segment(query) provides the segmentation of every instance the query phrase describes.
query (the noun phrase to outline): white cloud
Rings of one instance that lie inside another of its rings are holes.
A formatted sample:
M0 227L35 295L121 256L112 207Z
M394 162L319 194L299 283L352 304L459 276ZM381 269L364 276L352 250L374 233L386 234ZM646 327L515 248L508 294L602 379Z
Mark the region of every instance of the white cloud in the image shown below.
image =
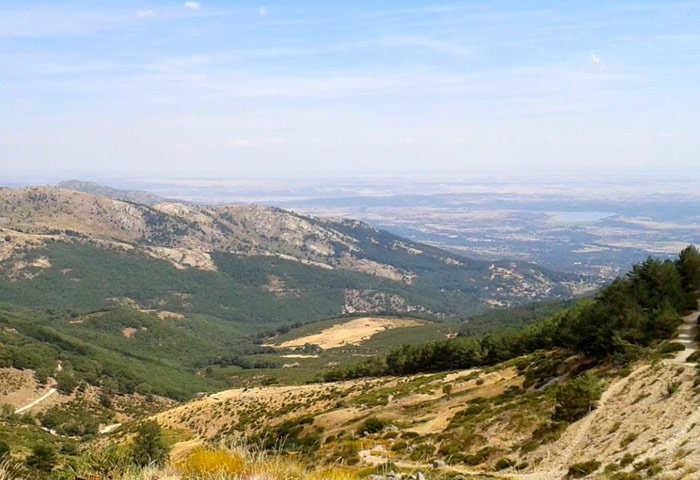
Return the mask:
M258 13L261 16L266 16L269 12L268 8L264 6L263 6L259 8Z
M193 1L186 1L183 6L187 9L197 11L201 9L201 5L199 2Z
M148 19L154 17L155 13L153 10L143 10L145 11L141 11L137 12L136 16L140 19Z
M596 66L600 67L604 67L605 66L605 62L603 61L601 57L594 53L591 53L590 58L591 62Z

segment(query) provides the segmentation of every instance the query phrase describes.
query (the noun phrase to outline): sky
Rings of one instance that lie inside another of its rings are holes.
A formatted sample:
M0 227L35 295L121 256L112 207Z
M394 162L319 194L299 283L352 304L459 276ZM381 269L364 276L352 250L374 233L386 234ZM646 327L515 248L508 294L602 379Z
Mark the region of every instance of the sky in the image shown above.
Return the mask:
M125 175L188 176L375 174L415 172L525 171L692 170L700 167L700 1L422 1L155 1L66 1L0 0L0 176L53 175L59 177Z

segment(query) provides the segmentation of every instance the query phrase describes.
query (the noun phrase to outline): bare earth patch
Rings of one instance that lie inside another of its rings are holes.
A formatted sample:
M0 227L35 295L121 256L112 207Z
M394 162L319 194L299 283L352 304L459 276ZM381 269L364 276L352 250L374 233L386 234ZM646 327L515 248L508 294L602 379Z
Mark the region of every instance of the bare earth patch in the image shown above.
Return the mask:
M131 338L139 331L145 331L149 330L145 327L142 327L139 329L131 327L125 327L122 331L123 336L126 338Z
M129 327L125 327L122 331L123 336L126 338L132 338L134 335L138 330L135 328Z
M318 333L287 341L275 346L277 348L292 348L302 346L306 344L315 344L324 349L328 349L340 347L347 345L358 345L367 340L377 333L390 329L420 326L420 322L408 319L377 318L367 317L363 317L346 322L342 324L335 325Z

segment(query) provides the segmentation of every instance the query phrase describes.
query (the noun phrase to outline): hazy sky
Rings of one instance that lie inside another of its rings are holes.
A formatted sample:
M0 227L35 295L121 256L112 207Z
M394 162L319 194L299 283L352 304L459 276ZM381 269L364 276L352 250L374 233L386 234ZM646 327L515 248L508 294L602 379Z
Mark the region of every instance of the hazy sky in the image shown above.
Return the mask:
M0 166L5 175L51 174L86 177L92 174L259 174L295 172L370 172L438 170L609 169L688 169L700 166L700 1L506 1L502 2L332 1L64 1L0 0Z

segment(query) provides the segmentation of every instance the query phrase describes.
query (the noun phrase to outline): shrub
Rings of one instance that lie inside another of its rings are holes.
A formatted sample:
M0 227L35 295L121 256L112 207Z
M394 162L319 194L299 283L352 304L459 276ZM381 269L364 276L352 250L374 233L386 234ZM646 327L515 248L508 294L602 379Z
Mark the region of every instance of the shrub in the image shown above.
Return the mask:
M1 408L0 409L0 417L3 419L10 419L14 417L15 416L14 412L15 410L13 406L9 404L3 404Z
M625 447L636 440L640 434L636 433L629 433L621 442L621 446ZM623 462L624 462L627 455L623 458Z
M618 472L610 476L610 480L642 480L642 476L640 474L632 472Z
M134 462L141 466L145 466L151 464L162 465L168 457L169 453L169 447L164 443L161 428L157 422L152 421L148 421L141 424L138 429L137 434L133 442L131 452Z
M387 424L383 421L375 417L369 417L362 423L358 429L358 434L363 435L365 432L371 434L377 433L381 431L385 428Z
M404 441L398 441L391 446L391 451L398 452L405 452L408 446L406 442Z
M520 448L522 453L527 453L531 452L535 450L539 447L540 443L534 440L527 440L522 444Z
M665 342L660 344L657 348L657 352L661 354L673 353L684 350L686 348L683 344L675 342Z
M477 453L473 455L469 455L465 456L464 462L468 465L473 466L478 465L484 462L488 457L492 455L496 452L495 447L487 446L480 449Z
M143 382L139 384L135 387L135 392L145 396L150 395L152 394L153 390L150 384Z
M442 388L443 393L449 398L451 397L451 394L453 389L453 385L448 383L443 385Z
M497 471L503 470L507 468L510 468L514 466L514 461L508 458L501 458L495 463L494 468Z
M675 381L668 383L666 387L667 391L667 394L670 396L674 394L680 388L681 384L681 382Z
M585 374L575 378L559 388L556 392L556 399L558 403L554 412L554 419L573 422L583 417L595 407L602 394L602 388L599 379L589 374Z
M412 451L409 457L412 461L422 460L434 454L436 448L432 445L427 443L421 443L414 446Z
M601 466L601 462L591 460L589 461L583 462L571 465L568 470L568 475L574 477L581 477L586 476L596 471Z
M50 472L56 464L58 460L57 454L55 449L51 444L41 442L43 443L38 443L33 446L31 455L27 458L26 463L30 466L42 471Z
M567 421L561 421L559 422L551 422L541 425L534 430L532 434L532 441L536 442L535 448L541 444L552 442L558 440L569 425Z
M56 388L62 393L70 395L74 391L77 386L78 382L70 372L64 370L55 375L56 384Z
M1 440L0 441L0 461L1 461L7 457L8 457L10 453L10 449L9 445L5 442Z

